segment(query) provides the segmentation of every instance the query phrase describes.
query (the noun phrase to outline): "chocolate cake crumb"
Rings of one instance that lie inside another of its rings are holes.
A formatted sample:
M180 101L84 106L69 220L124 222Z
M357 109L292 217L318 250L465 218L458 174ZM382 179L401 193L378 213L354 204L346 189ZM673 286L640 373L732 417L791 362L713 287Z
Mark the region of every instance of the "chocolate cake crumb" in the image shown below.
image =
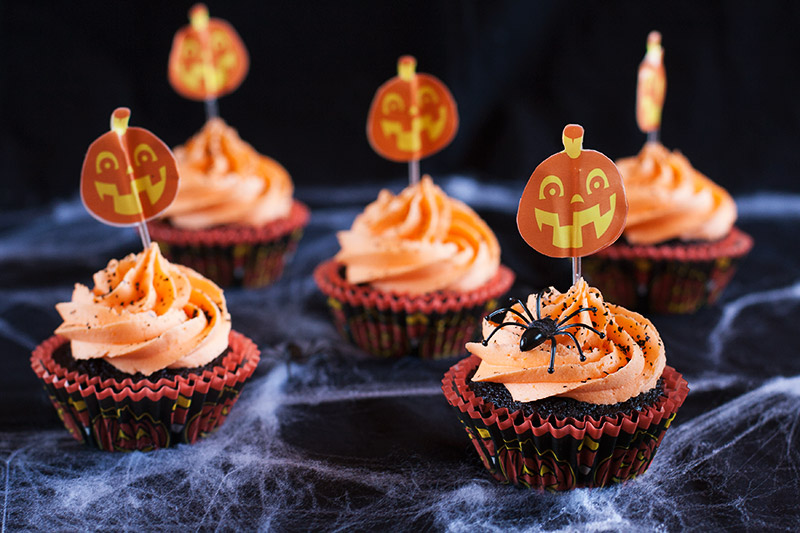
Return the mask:
M70 371L74 371L91 376L99 376L102 380L111 379L119 381L129 378L134 382L147 379L154 383L163 378L170 379L178 375L185 377L192 373L199 374L204 370L218 366L231 350L227 347L223 353L207 364L201 367L172 369L166 368L146 376L141 373L129 374L122 372L102 359L75 360L72 356L70 343L66 342L55 350L52 357L55 362Z
M639 411L656 403L664 395L663 381L661 377L653 388L623 402L605 405L582 402L571 398L551 397L531 402L515 402L503 383L485 382L473 382L471 379L477 368L467 375L467 384L474 394L493 404L499 408L507 408L510 413L521 410L525 416L537 414L544 419L552 415L558 418L570 418L581 419L587 416L597 419L604 416L614 416L618 414L628 414L634 411Z

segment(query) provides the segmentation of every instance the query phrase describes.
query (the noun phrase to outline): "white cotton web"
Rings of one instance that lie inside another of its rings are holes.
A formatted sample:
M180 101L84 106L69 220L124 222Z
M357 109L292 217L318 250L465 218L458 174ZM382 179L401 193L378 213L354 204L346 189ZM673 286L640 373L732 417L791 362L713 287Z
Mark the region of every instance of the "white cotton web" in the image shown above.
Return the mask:
M785 260L784 243L797 232L763 213L762 200L746 204L750 218L746 228L757 243L718 305L691 316L651 316L664 341L669 363L684 374L691 390L646 474L622 486L555 494L535 492L498 484L489 476L440 390L441 375L456 361L424 362L412 358L377 362L342 340L329 319L325 298L310 279L315 265L337 252L335 231L347 227L358 211L344 195L330 207L316 208L294 260L279 283L261 290L226 290L235 328L253 339L262 348L262 361L220 430L197 443L149 453L106 453L76 443L62 427L28 364L30 349L59 325L53 304L68 298L74 282L90 283L92 272L139 246L136 232L103 227L69 204L39 215L30 228L0 234L0 339L7 376L2 417L12 422L0 434L2 531L169 530L195 531L316 530L333 531L635 531L796 530L800 519L800 365L795 338L800 266ZM505 254L522 266L527 260L511 230L500 236ZM445 184L458 194L475 195L475 185L459 178ZM499 188L486 202L489 209L507 204L512 197ZM510 212L491 214L493 227L515 227ZM529 278L555 278L532 268ZM353 198L374 198L374 188ZM42 248L28 244L42 239Z
M278 363L249 383L221 430L199 443L151 453L109 454L76 445L62 429L24 436L5 435L0 444L8 453L7 526L32 530L82 530L98 528L125 531L182 527L186 530L280 529L375 530L399 523L461 531L490 530L568 531L573 528L590 531L672 530L689 528L714 529L730 523L746 523L753 527L790 527L796 520L800 473L800 378L777 378L713 410L689 420L681 416L667 434L649 471L635 481L611 489L577 490L562 494L542 494L499 485L487 476L436 387L401 382L294 388L287 364ZM315 372L293 363L293 373Z

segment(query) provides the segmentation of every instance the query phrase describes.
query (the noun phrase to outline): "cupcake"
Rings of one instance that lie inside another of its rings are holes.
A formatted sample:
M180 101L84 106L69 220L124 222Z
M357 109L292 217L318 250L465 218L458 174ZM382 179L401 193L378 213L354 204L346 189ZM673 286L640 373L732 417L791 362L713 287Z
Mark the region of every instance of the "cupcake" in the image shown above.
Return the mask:
M293 198L293 184L287 171L277 162L258 153L221 119L213 118L207 122L202 130L185 144L174 150L181 178L176 199L160 220L152 221L148 224L152 237L160 243L163 253L168 259L192 268L223 286L262 287L280 278L287 257L294 251L310 216L307 207Z
M660 336L650 321L639 314L605 301L599 291L580 279L564 295L553 288L490 314L483 322L483 341L465 345L472 355L455 364L444 376L442 388L448 402L453 406L485 467L497 481L524 487L559 491L580 487L600 487L632 479L646 472L664 435L688 393L687 383L678 372L665 364L665 351Z
M222 424L247 379L252 375L259 361L259 351L252 341L231 329L231 322L222 289L190 268L168 262L154 242L147 250L108 263L107 267L94 275L94 288L76 284L71 301L57 304L57 309L63 320L56 332L33 351L31 363L65 426L76 440L109 451L153 450L179 443L193 443Z
M692 313L705 304L713 304L733 275L739 262L752 248L752 238L734 226L737 214L736 206L730 195L721 187L692 167L686 157L676 151L670 151L657 141L647 142L638 155L616 161L624 181L629 205L628 217L622 240L586 259L583 265L587 278L613 300L623 306L639 310L663 313Z
M500 264L500 248L496 238L485 222L464 203L448 196L425 175L418 183L409 186L397 195L385 189L355 220L351 228L338 234L341 251L333 258L319 265L314 272L315 281L328 299L336 325L344 338L370 353L382 357L414 355L424 358L439 358L461 353L465 342L472 338L480 316L495 307L497 298L509 289L514 279L513 272Z

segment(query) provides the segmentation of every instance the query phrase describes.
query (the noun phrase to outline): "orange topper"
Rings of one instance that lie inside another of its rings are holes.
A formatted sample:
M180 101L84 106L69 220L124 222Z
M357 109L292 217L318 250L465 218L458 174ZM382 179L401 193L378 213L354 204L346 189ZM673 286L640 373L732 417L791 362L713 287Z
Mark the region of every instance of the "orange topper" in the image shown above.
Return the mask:
M202 4L197 4L190 9L189 14L191 23L177 32L170 52L168 74L170 83L177 92L186 98L200 101L215 98L233 92L241 83L249 70L249 59L247 51L238 34L231 25L220 19L210 18L206 6Z
M178 172L176 162L170 149L155 135L143 128L127 127L131 111L126 108L116 108L111 117L111 131L98 138L90 145L83 163L81 178L81 198L88 211L99 220L117 226L128 226L143 222L158 215L173 202L178 189Z
M458 116L455 101L446 86L438 79L428 74L416 73L416 60L411 56L402 56L398 61L398 75L384 83L377 91L370 108L367 123L367 137L373 149L385 158L395 161L408 161L421 159L437 152L449 144L455 135L458 127Z
M663 50L661 46L661 34L655 30L648 35L646 55L639 66L637 90L637 109L636 116L638 125L641 131L645 133L657 131L660 127L662 111L665 97L666 83L666 76L663 61Z
M553 257L582 257L595 252L613 243L622 233L627 213L627 202L621 177L614 163L600 152L582 149L584 129L579 125L571 124L564 128L562 138L565 150L547 158L533 172L522 194L517 215L518 230L526 242L540 253Z

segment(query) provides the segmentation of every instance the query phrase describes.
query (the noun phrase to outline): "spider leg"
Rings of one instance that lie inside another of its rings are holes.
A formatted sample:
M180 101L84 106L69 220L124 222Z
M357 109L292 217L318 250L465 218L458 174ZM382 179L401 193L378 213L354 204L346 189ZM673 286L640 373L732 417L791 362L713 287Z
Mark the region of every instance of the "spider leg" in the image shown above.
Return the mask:
M487 346L489 341L495 333L505 326L515 326L525 328L525 325L517 322L504 322L496 327L494 331L485 339L481 341L483 346Z
M531 322L537 320L531 312L523 301L518 298L509 298L509 302L519 303L525 312L526 311ZM521 318L522 317L527 323L529 319L520 314Z
M494 311L485 317L493 322L495 321L490 318L497 314L502 312L504 314L510 312L522 318L526 324L528 320L522 313L511 307L501 308Z
M601 339L605 338L605 334L592 327L585 324L579 323L575 323L571 324L557 327L556 332L559 333L564 332L567 328L576 327L580 327L588 329L596 333Z
M542 292L544 291L537 292L536 311L537 311L536 316L537 320L541 320L541 302Z
M586 308L581 308L575 311L560 321L559 321L557 325L561 326L560 325L566 322L575 316L584 311L589 311L596 312L598 308L594 307L584 307Z
M550 337L551 343L551 354L550 365L547 372L551 374L554 373L554 367L556 351L556 342L554 337Z
M581 362L585 362L586 358L582 351L577 339L573 333L564 331L553 334L556 335L566 335L570 337L574 341L575 345L578 350L580 359Z

